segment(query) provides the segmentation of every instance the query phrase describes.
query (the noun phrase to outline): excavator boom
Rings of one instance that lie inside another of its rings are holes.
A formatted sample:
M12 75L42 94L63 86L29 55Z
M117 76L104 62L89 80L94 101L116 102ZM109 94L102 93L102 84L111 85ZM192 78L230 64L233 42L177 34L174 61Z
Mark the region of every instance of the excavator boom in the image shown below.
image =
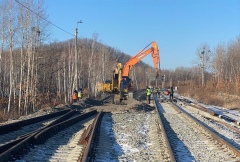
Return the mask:
M142 50L126 62L126 63L123 69L122 75L123 77L127 77L129 76L129 72L133 66L141 60L146 56L151 53L152 53L152 56L154 67L156 70L157 72L159 68L159 63L160 61L159 56L159 52L158 47L155 41L151 42L151 44L152 46L150 48L146 49L150 44L144 49ZM157 73L158 75L158 72Z

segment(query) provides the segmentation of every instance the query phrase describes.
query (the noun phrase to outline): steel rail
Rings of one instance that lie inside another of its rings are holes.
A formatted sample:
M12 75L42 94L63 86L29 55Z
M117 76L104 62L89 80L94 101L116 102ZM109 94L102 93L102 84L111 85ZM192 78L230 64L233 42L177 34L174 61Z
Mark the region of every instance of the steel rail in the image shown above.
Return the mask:
M167 146L170 159L171 162L176 162L176 160L174 154L170 145L170 143L167 136L162 120L163 116L162 112L160 111L159 110L160 106L162 108L161 104L157 102L159 101L157 100L156 96L154 96L154 101L156 109L156 110L158 113L159 123L159 127L162 132L163 135Z
M78 160L78 162L86 162L88 157L89 157L89 155L94 146L93 145L94 140L96 135L97 128L100 126L102 117L103 117L103 112L101 112L103 111L99 112L97 116L94 120L92 124L89 125L87 129L86 128L82 136L82 137L79 142L80 145L83 145L83 148L82 153Z
M197 119L190 114L185 111L179 106L176 104L172 102L169 102L173 105L173 109L174 107L176 111L179 111L186 116L191 119L200 126L212 136L215 140L224 145L230 150L237 156L240 157L240 153L238 149L234 146L232 145L228 142L220 137L215 133L208 128L203 124L202 123L202 122Z
M186 99L181 99L177 97L174 98L176 98L182 102L185 103L193 103L189 106L191 106L202 111L204 111L208 113L213 116L217 116L222 119L224 119L228 121L232 122L237 125L240 125L239 121L236 120L226 115L222 115L216 112L212 111L207 108L203 106L198 104L198 103L193 102Z
M54 125L45 126L44 129L35 132L24 137L17 142L14 143L12 146L2 153L0 155L1 162L6 162L10 160L11 162L11 158L13 158L18 157L21 152L26 149L30 146L36 144L44 143L46 140L58 132L70 126L91 116L96 114L97 112L98 111L94 110L84 114L81 114L73 118L66 120L66 117L63 117L59 118L58 123L56 122L55 121ZM71 116L71 112L70 114L66 114L69 116ZM73 112L76 112L74 109Z
M73 111L68 112L57 119L51 123L47 125L33 131L20 136L16 138L16 139L9 142L5 144L0 146L0 154L1 154L5 151L9 149L18 143L20 143L20 141L22 141L28 137L39 132L44 129L46 129L46 128L61 122L65 120L73 115L77 113L77 111L75 110L71 110Z
M216 116L220 118L220 119L224 119L234 123L235 125L239 125L239 123L237 121L225 118L225 117L215 113L215 112L212 111L207 108L197 104L198 103L193 103L195 104L191 104L190 106L202 111L203 111L213 116ZM207 117L204 115L203 115L205 118L213 120L215 122L221 123L223 125L230 129L239 133L240 133L240 130L229 125L224 122L211 118ZM177 97L175 97L179 100L185 103L187 103L184 100L180 99Z
M33 118L20 121L8 124L2 125L0 127L0 135L8 133L19 129L24 126L39 122L55 117L66 114L66 113L70 111L70 109L65 109L67 110L64 110L57 112L45 115L40 116Z

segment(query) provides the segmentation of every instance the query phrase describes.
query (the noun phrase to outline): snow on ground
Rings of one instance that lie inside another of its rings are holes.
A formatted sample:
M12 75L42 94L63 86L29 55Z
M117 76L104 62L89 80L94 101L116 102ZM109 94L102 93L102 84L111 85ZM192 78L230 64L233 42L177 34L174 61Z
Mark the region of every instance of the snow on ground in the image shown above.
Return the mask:
M96 162L109 161L113 162L118 161L125 162L129 161L133 162L142 161L163 161L159 159L160 151L158 141L156 134L157 132L155 120L155 114L152 110L152 112L138 111L140 112L131 112L125 111L127 112L109 114L105 114L102 121L101 129L105 131L101 131L100 135L98 148L96 150ZM106 154L105 150L108 150L108 154Z

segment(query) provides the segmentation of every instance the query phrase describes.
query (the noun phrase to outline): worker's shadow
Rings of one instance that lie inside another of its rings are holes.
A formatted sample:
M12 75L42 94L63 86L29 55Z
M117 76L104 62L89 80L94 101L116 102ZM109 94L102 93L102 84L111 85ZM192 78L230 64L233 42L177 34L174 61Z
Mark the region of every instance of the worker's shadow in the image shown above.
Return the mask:
M85 108L90 108L90 107L103 105L103 101L101 101L89 98L87 98L83 100L82 101L73 103L70 107L72 108L70 109L75 109L79 110Z
M72 104L71 107L71 109L80 109L81 107L81 105L77 104Z

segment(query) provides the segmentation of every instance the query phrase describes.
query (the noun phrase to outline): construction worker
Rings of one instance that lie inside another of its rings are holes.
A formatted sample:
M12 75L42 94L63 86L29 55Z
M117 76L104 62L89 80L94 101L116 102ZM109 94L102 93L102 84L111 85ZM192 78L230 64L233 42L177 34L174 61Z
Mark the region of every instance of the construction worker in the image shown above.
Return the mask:
M155 86L153 92L155 94L157 94L157 88Z
M147 85L146 90L146 95L148 103L149 104L150 104L151 92L151 90Z
M72 97L72 102L77 102L77 90L74 90Z
M173 97L174 91L172 86L170 87L169 98L170 102L174 101L173 100Z
M122 78L122 80L120 84L120 88L122 92L125 88L127 88L128 85L127 82L126 78Z
M160 88L157 88L157 96L160 97Z
M80 101L81 98L82 100L82 89L79 90L77 96L78 94L78 100Z

